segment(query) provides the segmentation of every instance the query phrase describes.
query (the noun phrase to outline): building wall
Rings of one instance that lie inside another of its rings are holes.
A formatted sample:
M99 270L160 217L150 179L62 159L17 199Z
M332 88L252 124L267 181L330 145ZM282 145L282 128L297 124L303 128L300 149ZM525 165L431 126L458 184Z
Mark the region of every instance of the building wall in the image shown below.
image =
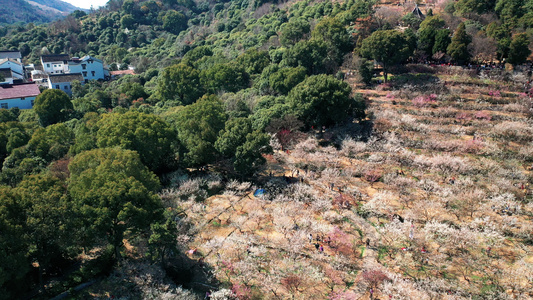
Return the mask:
M5 61L4 63L0 64L0 68L10 68L11 70L20 74L24 74L23 67L22 65L9 61Z
M104 79L105 77L103 65L101 62L93 60L90 64L88 61L83 61L78 64L69 64L70 73L81 73L85 80L95 80Z
M52 83L51 83L49 79L48 83L48 87L51 89L58 89L63 91L69 95L70 97L72 94L72 90L71 84L70 82Z
M60 74L67 73L68 69L68 65L63 63L64 62L49 62L45 63L42 63L43 67L43 69L46 73L55 74Z
M20 109L30 109L33 107L33 103L36 97L34 96L32 97L27 97L23 99L22 98L8 99L4 100L0 100L0 108L4 108L8 109L13 107L17 107Z

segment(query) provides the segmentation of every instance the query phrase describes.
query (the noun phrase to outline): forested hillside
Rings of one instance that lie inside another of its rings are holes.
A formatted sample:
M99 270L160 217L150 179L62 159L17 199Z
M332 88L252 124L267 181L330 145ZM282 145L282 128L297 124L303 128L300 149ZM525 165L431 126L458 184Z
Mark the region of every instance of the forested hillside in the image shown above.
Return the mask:
M21 0L0 0L0 24L10 24L18 22L23 24L31 22L38 23L43 23L52 21L66 16L79 8L65 2L57 0L37 0L33 1Z
M41 55L62 54L80 58L89 55L103 60L111 70L133 70L135 75L72 84L72 97L57 89L43 89L30 110L0 109L0 299L49 298L62 294L75 299L109 298L146 299L477 299L525 299L533 297L533 212L532 191L533 135L531 89L531 38L533 22L533 0L443 0L426 2L361 0L333 1L292 1L110 0L106 6L90 13L76 11L64 19L43 25L17 24L0 27L0 48L20 51L25 63L39 65Z

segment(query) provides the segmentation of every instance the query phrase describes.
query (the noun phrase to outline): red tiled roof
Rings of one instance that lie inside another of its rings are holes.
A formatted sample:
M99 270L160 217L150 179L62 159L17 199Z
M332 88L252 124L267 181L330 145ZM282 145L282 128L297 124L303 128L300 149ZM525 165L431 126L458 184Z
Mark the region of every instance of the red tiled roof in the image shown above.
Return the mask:
M30 84L10 85L0 85L0 100L10 99L14 99L22 97L33 97L40 94L39 86L34 83L28 83Z
M110 71L110 75L135 75L135 74L134 70L121 70L117 71Z

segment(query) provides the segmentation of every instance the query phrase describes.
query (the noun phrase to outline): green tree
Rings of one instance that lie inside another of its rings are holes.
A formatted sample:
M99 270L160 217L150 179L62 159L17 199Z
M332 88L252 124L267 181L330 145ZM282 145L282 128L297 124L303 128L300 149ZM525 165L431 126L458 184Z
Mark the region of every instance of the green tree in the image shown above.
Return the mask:
M245 52L239 56L236 60L237 64L244 67L245 71L249 74L261 74L264 68L270 64L270 59L269 55L267 51L262 51L255 49L250 49Z
M430 55L434 53L433 51L435 43L436 36L440 29L441 29L445 26L445 22L438 16L432 17L427 17L420 25L418 32L418 49L423 50L426 54Z
M176 34L178 34L187 27L187 19L185 15L184 15L180 12L173 10L169 10L165 15L163 18L163 29L169 32Z
M25 215L20 202L16 198L11 188L0 186L0 287L0 299L17 299L17 293L23 288L28 289L23 279L30 270L30 262L27 257L28 251L28 245L25 239L24 231L25 221Z
M300 67L291 68L291 67L280 68L279 71L274 73L269 76L269 81L271 89L276 92L280 94L288 94L292 88L301 82L306 78L306 72L305 68L300 66Z
M215 144L215 148L225 157L231 157L235 155L237 147L245 143L247 135L252 132L252 124L249 118L235 118L227 121L225 125L225 129L221 131L217 140Z
M281 26L281 30L280 41L283 46L288 47L293 45L302 39L306 38L309 34L310 30L310 26L309 22L303 19L299 18L290 18L289 22L285 23Z
M0 123L0 162L3 162L4 158L10 154L14 149L19 147L25 145L29 139L28 135L24 127L21 123L10 121L12 122Z
M514 65L524 64L531 53L531 51L529 48L530 41L527 33L521 33L514 36L513 37L509 47L508 62Z
M481 14L492 11L494 9L496 1L494 0L460 0L455 3L456 12L457 11L463 15L467 15L472 13Z
M401 18L401 23L402 21L403 25L413 29L418 30L422 21L421 19L416 16L412 13L407 13L406 15Z
M21 112L17 111L16 112L12 109L0 109L0 123L10 122L15 121L17 121L18 115Z
M330 58L338 64L342 63L343 56L353 49L351 38L343 24L336 18L325 17L317 24L311 33L312 39L323 41L328 45L328 54Z
M179 100L183 105L191 104L204 94L204 89L200 82L200 72L197 70L185 64L179 64L171 66L164 69L163 73L158 82L157 91L162 100Z
M285 116L290 111L290 107L288 103L286 103L286 96L273 97L275 96L266 96L261 98L258 102L256 109L252 117L253 128L256 130L263 130L270 124L272 119L277 118L281 118Z
M126 14L121 18L120 23L123 29L124 28L132 29L135 23L136 23L135 19L132 15L128 14Z
M468 50L468 46L471 41L471 37L466 33L465 24L461 23L457 28L451 40L451 42L447 49L447 54L451 56L452 60L460 64L466 63L470 58L470 54Z
M134 82L127 82L121 85L120 90L119 103L123 104L123 106L128 107L132 104L133 101L141 99L145 99L149 96L145 91L144 87L140 83Z
M67 196L65 184L58 178L42 174L44 175L32 175L27 177L13 190L20 204L25 216L24 228L25 234L25 240L29 243L28 255L31 260L38 263L39 267L39 281L41 288L43 285L42 274L57 261L69 257L69 251L75 248L75 244L72 240L73 232L74 228L70 225L75 218L71 211L70 202Z
M388 82L388 75L389 67L393 65L405 62L412 52L412 50L404 34L395 30L375 31L371 36L363 40L361 47L359 51L361 56L370 59L374 59L382 64L385 82Z
M433 46L432 53L433 54L437 53L438 52L446 53L447 49L447 48L451 42L450 33L451 32L447 29L439 29L441 30L437 30L435 37L435 42Z
M281 68L277 65L271 65L263 70L263 72L257 81L256 85L263 94L286 94L295 86L306 78L307 70L301 66L293 68L294 67L281 67Z
M374 67L373 62L366 60L368 59L361 58L358 62L357 66L357 70L361 79L363 83L367 84L367 85L371 83L374 72Z
M101 148L110 147L119 147L124 149L133 150L138 152L142 162L152 171L159 172L172 169L175 164L176 134L174 130L164 121L160 117L135 111L130 111L124 114L113 113L104 115L97 123L98 130L97 135L97 146Z
M511 37L511 31L509 28L509 24L500 24L497 22L492 22L486 26L485 32L486 32L488 36L494 38L497 42L497 55L500 60L502 60L508 56L511 40L510 35Z
M346 121L351 118L364 116L363 104L351 97L351 88L347 83L336 79L328 75L311 76L296 86L288 95L288 103L296 116L308 126L328 126Z
M3 183L11 186L15 186L27 175L40 173L42 171L48 166L48 162L42 158L37 156L33 156L27 147L20 147L13 150L8 157L4 160L1 173L0 171L0 179Z
M80 215L79 237L87 246L94 246L101 241L101 237L107 237L107 241L114 249L115 258L120 258L120 250L123 245L123 239L140 231L149 228L150 223L155 220L159 220L162 212L161 200L155 193L159 187L159 182L156 176L143 165L137 153L133 151L116 148L106 148L102 149L96 149L80 153L72 160L68 167L71 175L68 187L69 193L73 201L75 212Z
M513 28L516 24L518 19L523 16L526 11L523 7L525 3L526 4L524 0L497 0L494 11L500 16L500 18L503 22L508 24Z
M30 139L30 136L26 130L21 126L16 126L18 127L13 127L7 130L6 134L7 142L5 145L7 154L11 153L14 149L21 147L27 144Z
M195 63L199 60L205 57L213 56L213 52L210 46L199 46L187 52L183 57L182 62L190 66L195 66Z
M236 92L249 86L249 76L241 66L229 63L227 64L217 64L206 70L201 73L202 81L208 92L215 94L221 91L232 92Z
M34 104L34 109L38 116L40 125L44 127L49 125L57 123L67 121L73 109L73 105L68 95L64 92L60 90L56 89L47 89L36 97Z
M171 253L177 251L177 225L175 219L177 216L174 210L164 210L164 219L156 222L150 225L151 233L148 242L151 259L159 259L161 265L164 266L166 257Z
M168 115L169 122L172 123L178 132L178 137L183 147L184 157L184 161L187 165L194 166L201 166L213 162L216 158L216 150L214 146L220 132L224 128L225 122L227 117L224 110L224 106L218 97L211 95L206 95L193 104L179 108L174 112Z
M235 171L243 176L252 176L260 167L266 163L266 159L262 156L265 154L272 153L272 149L270 145L270 135L258 131L254 131L246 135L246 141L241 145L236 148L234 167Z
M74 144L70 147L69 152L70 155L73 156L82 152L93 149L97 147L96 142L97 135L98 129L97 122L100 120L101 116L94 112L92 113L88 113L75 125L73 130L75 134L75 140Z
M61 122L60 124L54 124L47 127L38 129L32 136L28 143L28 151L35 156L39 157L48 162L62 158L68 153L70 146L74 144L74 140L75 136L73 131Z
M335 62L328 59L328 47L324 41L314 39L307 41L301 41L297 43L292 47L283 53L283 59L280 65L294 67L302 66L306 68L308 74L318 74L326 71L329 66L331 70L335 64Z

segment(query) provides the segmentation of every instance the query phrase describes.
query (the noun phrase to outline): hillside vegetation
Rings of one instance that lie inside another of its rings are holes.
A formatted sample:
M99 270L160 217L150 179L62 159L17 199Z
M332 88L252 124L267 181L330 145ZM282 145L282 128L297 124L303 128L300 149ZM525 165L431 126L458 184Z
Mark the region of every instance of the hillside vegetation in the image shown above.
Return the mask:
M73 82L72 97L57 89L43 90L31 110L0 109L0 299L25 298L47 299L63 294L74 299L112 298L143 299L527 299L533 297L532 198L533 135L530 49L532 2L524 0L444 0L420 5L424 18L411 13L416 6L413 2L389 3L370 0L265 2L261 1L157 1L111 0L105 7L88 14L78 11L61 20L43 25L9 25L0 29L0 44L8 50L20 50L26 63L39 63L40 54L67 54L77 58L88 54L104 60L112 70L134 69L136 73L109 81Z
M0 0L0 24L9 24L16 23L23 24L32 22L35 23L44 23L59 19L79 9L71 4L58 0L37 0L33 1L19 0Z

